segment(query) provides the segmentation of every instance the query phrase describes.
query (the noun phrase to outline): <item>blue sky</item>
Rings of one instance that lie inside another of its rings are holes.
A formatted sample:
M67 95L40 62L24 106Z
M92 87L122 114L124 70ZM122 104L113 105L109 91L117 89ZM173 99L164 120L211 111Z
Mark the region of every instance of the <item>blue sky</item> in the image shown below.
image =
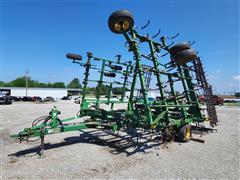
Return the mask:
M193 46L199 53L203 60L210 82L214 85L214 89L218 92L227 92L239 89L240 76L239 55L239 4L237 0L220 0L212 1L208 0L184 1L173 0L167 1L122 1L82 1L64 0L60 1L54 0L31 1L27 0L1 0L1 80L6 81L10 81L16 78L24 75L26 69L29 69L31 78L43 82L49 82L62 81L67 83L75 77L82 79L82 69L64 57L67 52L73 52L81 54L86 58L86 52L91 51L96 56L113 59L116 54L122 54L125 60L131 59L132 55L127 50L124 45L125 41L123 36L114 34L108 28L107 21L110 14L114 11L120 9L128 9L133 13L136 26L143 26L148 20L152 20L150 26L141 33L155 34L161 28L161 35L173 35L180 31L180 36L174 40L177 42L186 41L197 41Z

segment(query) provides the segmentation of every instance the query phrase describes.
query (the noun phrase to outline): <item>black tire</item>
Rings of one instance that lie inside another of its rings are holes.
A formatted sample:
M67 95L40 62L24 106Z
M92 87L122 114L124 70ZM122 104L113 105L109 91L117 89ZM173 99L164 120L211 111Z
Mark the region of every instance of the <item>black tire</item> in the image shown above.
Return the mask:
M66 56L67 58L75 60L82 60L82 56L77 54L69 53L67 53Z
M105 72L104 75L108 77L112 77L112 78L116 77L116 74L115 73L111 73Z
M110 68L114 70L118 70L121 71L122 70L122 66L114 65L110 66Z
M179 43L175 45L170 48L170 53L172 57L176 56L178 53L184 50L190 49L190 44L187 42L181 42L183 43Z
M182 65L186 64L188 62L197 58L197 54L195 50L193 49L186 49L188 50L184 50L177 55L177 56L173 58L177 65L181 66Z
M109 17L108 21L108 25L110 29L113 33L120 34L123 32L127 32L131 29L133 28L134 24L134 19L132 14L127 10L120 10L113 12Z
M187 125L180 127L178 131L178 138L180 142L189 142L191 138L192 134L191 127L190 125Z

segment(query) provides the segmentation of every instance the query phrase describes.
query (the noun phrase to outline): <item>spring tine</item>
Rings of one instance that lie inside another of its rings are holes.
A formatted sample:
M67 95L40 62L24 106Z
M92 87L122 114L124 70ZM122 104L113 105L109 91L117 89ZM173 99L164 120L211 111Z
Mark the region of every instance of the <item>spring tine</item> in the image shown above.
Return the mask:
M187 42L191 45L190 46L196 43L194 42L196 41L191 41L193 42L189 41Z
M175 38L181 34L179 33L177 33L177 34L173 36L170 38L171 40Z
M168 48L174 44L174 42L172 42L167 46Z
M163 57L165 56L170 53L168 52L160 56Z
M134 30L135 29L141 30L144 29L150 24L150 20L148 20L146 24L143 26L142 27L134 26Z
M146 28L150 23L150 20L148 20L147 24L146 24L142 27L140 28L141 30Z
M159 30L153 37L152 35L152 39L153 39L159 35L161 31L159 28Z

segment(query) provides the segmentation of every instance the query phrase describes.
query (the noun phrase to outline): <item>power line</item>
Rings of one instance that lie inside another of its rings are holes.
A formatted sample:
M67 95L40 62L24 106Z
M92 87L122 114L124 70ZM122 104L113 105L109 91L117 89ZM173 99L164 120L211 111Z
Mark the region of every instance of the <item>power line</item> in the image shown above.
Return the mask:
M28 75L30 71L27 69L25 72L26 86L26 95L27 97L28 89Z

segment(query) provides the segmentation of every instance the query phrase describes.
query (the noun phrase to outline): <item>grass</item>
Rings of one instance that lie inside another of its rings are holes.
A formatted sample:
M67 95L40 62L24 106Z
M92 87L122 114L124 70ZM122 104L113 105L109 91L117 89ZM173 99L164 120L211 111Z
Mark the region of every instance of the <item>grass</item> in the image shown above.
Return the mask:
M240 102L232 102L230 103L224 103L224 106L240 106Z

